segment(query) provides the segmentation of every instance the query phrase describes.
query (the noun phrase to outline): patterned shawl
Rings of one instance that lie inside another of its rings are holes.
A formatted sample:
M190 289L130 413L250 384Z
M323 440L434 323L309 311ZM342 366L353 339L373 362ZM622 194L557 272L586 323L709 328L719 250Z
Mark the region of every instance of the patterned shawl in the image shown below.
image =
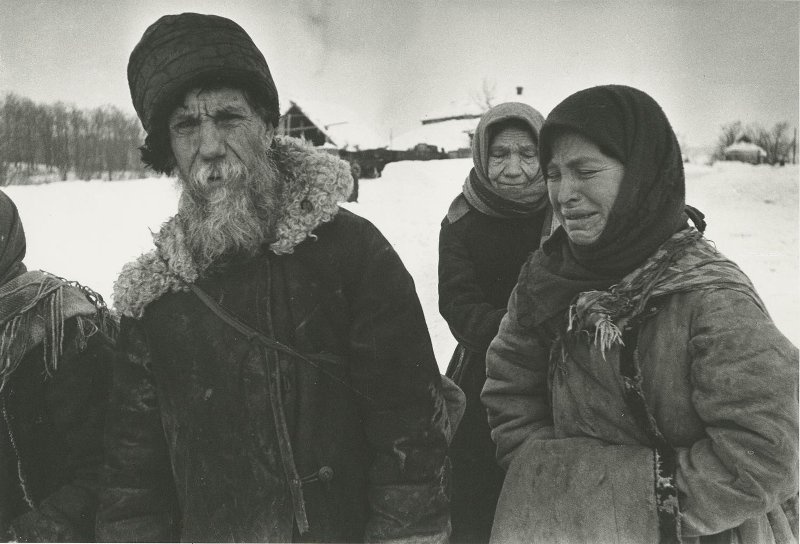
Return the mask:
M668 240L642 265L605 291L588 291L580 293L575 301L569 308L568 333L588 333L604 355L613 345L622 344L621 330L629 320L642 312L649 299L662 295L699 290L731 289L747 294L766 314L766 309L749 279L739 267L716 250L696 229L686 229L676 233Z
M71 318L77 318L77 329L74 341L79 350L83 348L87 339L99 330L111 336L115 336L115 326L100 296L87 288L41 271L32 271L18 276L0 287L0 393L27 353L38 345L43 344L44 373L49 377L56 370L64 347L64 323Z

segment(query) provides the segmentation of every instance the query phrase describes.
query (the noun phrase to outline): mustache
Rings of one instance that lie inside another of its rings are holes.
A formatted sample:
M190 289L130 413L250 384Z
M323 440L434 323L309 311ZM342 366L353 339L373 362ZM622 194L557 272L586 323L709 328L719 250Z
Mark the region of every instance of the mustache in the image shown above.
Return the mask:
M188 245L200 270L204 270L214 262L222 263L233 254L255 255L263 244L273 239L284 196L279 166L270 154L264 153L249 165L245 164L236 157L205 163L193 169L185 179L179 179L183 190L178 207L186 228Z
M199 203L208 203L212 199L218 199L221 193L220 188L226 186L253 186L253 178L262 178L273 179L279 176L280 167L277 159L278 155L270 147L259 151L249 163L245 162L235 155L229 155L213 161L200 161L193 165L186 176L179 176L178 182L185 193Z
M248 169L244 163L237 159L227 157L211 163L205 162L192 167L187 183L193 187L202 188L206 187L211 183L215 183L219 182L226 183L232 180L244 178L248 173Z

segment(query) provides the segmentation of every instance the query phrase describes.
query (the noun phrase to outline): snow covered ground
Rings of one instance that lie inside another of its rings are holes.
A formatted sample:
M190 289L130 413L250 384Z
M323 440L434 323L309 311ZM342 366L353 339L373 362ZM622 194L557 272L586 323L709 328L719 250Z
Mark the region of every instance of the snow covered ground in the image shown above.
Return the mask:
M176 210L177 192L174 181L165 178L115 182L79 181L36 186L14 186L3 189L17 202L29 242L26 263L30 269L44 269L93 287L109 301L114 279L124 263L152 247L150 234ZM753 166L740 163L717 163L712 166L687 165L687 201L705 212L708 224L707 235L723 253L737 262L750 276L779 327L797 345L800 339L800 298L798 236L798 167ZM471 164L470 158L441 161L391 163L385 168L382 178L361 180L359 202L343 205L375 223L394 246L414 278L421 299L440 367L444 370L456 343L438 313L437 276L439 224L454 196L458 193Z

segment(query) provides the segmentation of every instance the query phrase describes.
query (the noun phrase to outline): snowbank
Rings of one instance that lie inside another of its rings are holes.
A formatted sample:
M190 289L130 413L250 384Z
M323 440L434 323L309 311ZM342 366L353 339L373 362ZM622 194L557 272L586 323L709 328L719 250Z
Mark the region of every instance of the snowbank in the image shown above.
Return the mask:
M737 262L751 278L779 327L796 345L800 339L800 287L798 283L798 166L777 167L748 165L743 163L721 162L711 166L686 164L687 201L705 213L708 224L706 234L725 255ZM362 180L358 204L348 205L350 209L372 220L394 245L414 278L423 305L440 366L445 368L455 344L445 322L438 314L437 275L439 225L453 197L460 192L464 179L472 164L471 159L436 161L406 161L387 164L381 179Z
M151 231L157 231L162 223L176 211L178 196L175 181L165 178L114 182L86 181L62 182L36 186L11 186L4 189L17 204L27 237L27 254L25 262L29 269L43 269L90 286L101 294L109 304L114 280L124 264L152 247Z
M32 269L42 268L91 286L109 300L114 279L124 263L151 248L151 235L177 208L177 192L173 181L166 179L149 179L136 181L104 182L66 182L32 187L16 186L4 189L18 204L28 238L27 266ZM709 166L686 164L688 202L703 210L708 222L707 236L751 277L778 326L796 345L800 339L800 288L798 281L798 169L795 165L782 168L725 162ZM452 199L458 194L471 164L470 158L441 161L409 161L387 164L382 178L361 180L359 202L343 205L375 223L394 246L414 278L423 307L440 367L444 369L456 344L438 313L437 276L439 225Z

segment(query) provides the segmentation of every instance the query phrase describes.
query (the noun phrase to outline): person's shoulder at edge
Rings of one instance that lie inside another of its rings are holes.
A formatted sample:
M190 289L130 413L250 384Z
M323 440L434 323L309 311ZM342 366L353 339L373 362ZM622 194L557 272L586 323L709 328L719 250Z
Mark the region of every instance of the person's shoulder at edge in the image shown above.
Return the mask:
M442 221L441 226L445 226L450 224L454 224L466 216L474 209L468 202L462 193L459 193L451 203L445 217Z
M344 208L340 208L332 219L318 226L311 235L298 249L316 246L331 248L339 248L342 252L353 256L358 255L368 248L374 248L376 244L381 245L392 245L381 231L372 221Z
M380 232L380 229L370 220L343 207L340 207L333 218L329 221L322 224L314 230L314 234L322 237L325 233L335 231L345 235L351 235L361 231L371 230Z

